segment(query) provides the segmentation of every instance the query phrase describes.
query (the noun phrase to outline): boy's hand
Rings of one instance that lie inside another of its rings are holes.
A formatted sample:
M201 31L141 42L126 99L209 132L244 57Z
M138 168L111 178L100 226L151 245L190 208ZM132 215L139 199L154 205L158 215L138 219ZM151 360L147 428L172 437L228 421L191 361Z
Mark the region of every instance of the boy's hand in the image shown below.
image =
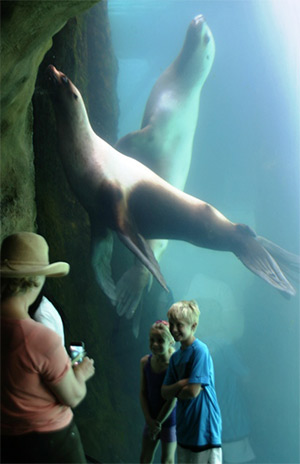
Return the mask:
M182 388L188 384L189 380L189 378L184 378L186 379L182 379L178 381L178 386L180 386Z
M179 396L181 390L188 384L189 380L188 378L184 378L186 379L181 379L171 385L163 385L161 391L162 397L167 400L169 400Z

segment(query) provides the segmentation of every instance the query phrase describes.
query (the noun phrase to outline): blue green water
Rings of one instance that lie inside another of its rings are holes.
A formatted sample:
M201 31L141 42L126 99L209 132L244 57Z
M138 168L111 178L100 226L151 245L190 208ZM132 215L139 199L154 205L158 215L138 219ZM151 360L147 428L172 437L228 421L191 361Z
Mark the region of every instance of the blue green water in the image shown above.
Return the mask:
M215 39L216 55L212 70L202 90L198 126L195 136L192 163L185 191L212 204L232 221L247 223L263 236L294 253L299 254L300 195L300 80L300 8L296 0L214 1L144 0L109 0L109 11L114 48L119 64L118 94L120 106L119 137L139 128L147 98L157 78L179 53L188 26L193 17L200 13L204 15ZM238 439L238 430L247 435L258 463L300 463L299 442L299 287L297 297L285 299L274 289L249 272L233 255L204 250L176 241L169 244L160 264L163 273L175 299L200 298L204 308L197 335L207 340L215 357L217 388L222 396L225 436L230 441ZM231 408L240 402L239 410L235 415ZM228 418L232 415L234 424L228 424Z

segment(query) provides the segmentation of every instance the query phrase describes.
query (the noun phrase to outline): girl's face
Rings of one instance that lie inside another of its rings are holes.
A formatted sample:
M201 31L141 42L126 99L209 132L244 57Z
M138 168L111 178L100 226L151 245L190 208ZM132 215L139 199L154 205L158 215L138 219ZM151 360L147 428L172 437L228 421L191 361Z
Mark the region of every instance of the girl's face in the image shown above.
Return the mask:
M168 338L163 336L161 331L157 329L151 329L150 334L149 340L149 344L151 352L155 355L162 355L167 354L170 348L171 342Z

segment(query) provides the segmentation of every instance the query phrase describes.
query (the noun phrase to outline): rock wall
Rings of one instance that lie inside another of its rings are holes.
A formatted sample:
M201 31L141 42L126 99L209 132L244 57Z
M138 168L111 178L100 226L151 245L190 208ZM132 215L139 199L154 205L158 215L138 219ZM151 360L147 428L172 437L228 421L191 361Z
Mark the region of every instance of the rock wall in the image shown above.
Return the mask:
M53 34L60 30L69 18L84 11L98 1L90 0L82 2L67 0L62 2L58 1L1 1L1 8L1 219L1 238L16 230L34 230L36 214L35 203L34 175L32 141L32 114L31 101L34 89L38 68L46 52L50 47Z
M50 246L50 260L67 260L71 266L70 275L62 279L48 279L44 292L57 304L64 317L67 346L73 340L85 340L88 354L95 359L96 375L89 381L87 397L74 412L87 454L101 462L138 462L139 448L142 420L138 397L139 371L139 358L144 352L144 339L138 341L133 338L129 321L119 319L114 310L97 285L91 268L89 252L90 240L89 221L87 215L70 190L56 150L55 126L51 103L46 91L45 68L51 63L71 77L83 94L94 130L108 142L112 143L116 140L118 112L116 89L117 65L111 48L106 6L106 1L53 1L2 1L2 69L1 126L2 130L1 189L1 236L20 230L36 230L45 236ZM92 9L83 14L79 14L95 5Z

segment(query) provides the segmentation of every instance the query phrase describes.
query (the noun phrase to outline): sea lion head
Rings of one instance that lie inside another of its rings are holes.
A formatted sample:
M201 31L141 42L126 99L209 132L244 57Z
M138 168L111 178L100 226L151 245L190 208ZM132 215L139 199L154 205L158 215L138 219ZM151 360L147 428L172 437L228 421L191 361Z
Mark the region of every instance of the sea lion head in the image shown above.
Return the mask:
M48 87L50 96L52 100L57 119L59 121L68 121L74 124L82 123L86 124L88 122L88 118L82 97L79 91L69 78L65 74L58 70L53 65L49 65L47 69L47 73L49 86Z
M181 53L180 62L181 62L180 66L186 70L186 73L197 76L201 76L201 82L204 83L211 69L214 60L215 52L215 44L213 35L203 15L197 15L191 22L187 31L185 41Z

